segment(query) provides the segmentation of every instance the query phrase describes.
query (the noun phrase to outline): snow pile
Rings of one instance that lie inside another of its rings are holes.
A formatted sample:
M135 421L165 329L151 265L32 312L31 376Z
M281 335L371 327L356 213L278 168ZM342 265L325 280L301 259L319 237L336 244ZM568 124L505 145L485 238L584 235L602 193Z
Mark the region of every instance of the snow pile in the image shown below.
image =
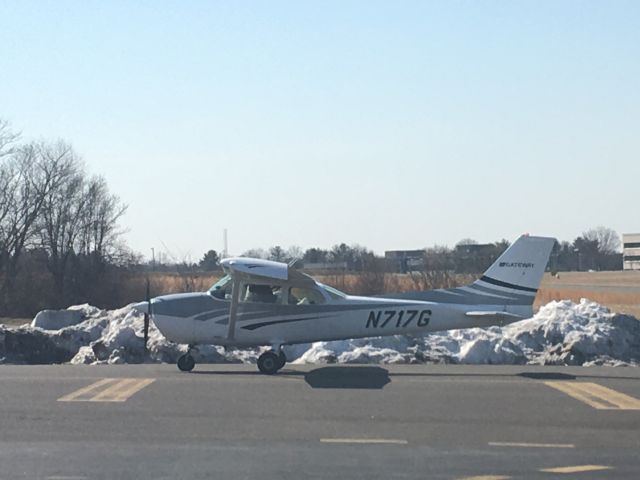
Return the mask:
M640 364L640 322L634 317L610 312L606 307L583 299L579 304L569 301L555 301L543 306L533 318L501 327L479 328L441 332L415 338L402 336L373 339L313 343L296 361L303 363L420 363L509 364L578 365L607 365Z
M32 327L37 327L46 330L57 330L80 323L86 319L81 309L69 309L67 310L44 310L39 312L35 317L31 324Z
M82 317L80 322L63 328L55 329L56 324L64 315L53 316L47 315L43 318L36 317L30 326L11 328L0 326L0 363L25 363L29 364L52 363L62 363L97 364L140 363L145 360L143 334L143 315L129 307L111 311L103 310L87 305L79 305L59 313L76 312ZM186 346L180 346L166 340L152 323L149 330L149 355L146 361L159 362L175 362L178 356L186 351ZM210 361L224 361L225 357L224 352L217 357L208 352Z
M285 347L288 360L297 363L454 363L474 364L640 365L640 322L633 317L614 313L595 303L583 300L578 304L568 301L552 302L546 305L532 318L499 328L457 330L432 334L426 337L399 336L325 342ZM143 338L143 315L129 307L107 312L85 304L60 312L38 314L30 326L11 328L0 325L0 363L55 363L96 364L139 363L144 361L173 363L188 347L167 341L152 323L149 331L148 356L145 360ZM226 350L222 347L202 346L194 355L197 362L222 363L240 362L254 363L261 350Z

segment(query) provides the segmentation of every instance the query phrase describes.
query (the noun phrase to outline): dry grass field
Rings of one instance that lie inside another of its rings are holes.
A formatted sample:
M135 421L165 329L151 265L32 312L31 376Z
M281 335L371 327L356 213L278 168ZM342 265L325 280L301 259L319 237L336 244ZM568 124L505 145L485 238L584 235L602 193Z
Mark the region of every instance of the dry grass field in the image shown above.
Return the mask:
M552 300L568 299L578 302L582 297L594 301L606 306L613 311L624 313L628 313L640 318L640 271L616 271L612 272L561 272L558 279L546 273L534 305L538 307L547 303Z
M0 325L13 326L20 326L31 322L33 320L30 318L22 318L4 317L0 317Z

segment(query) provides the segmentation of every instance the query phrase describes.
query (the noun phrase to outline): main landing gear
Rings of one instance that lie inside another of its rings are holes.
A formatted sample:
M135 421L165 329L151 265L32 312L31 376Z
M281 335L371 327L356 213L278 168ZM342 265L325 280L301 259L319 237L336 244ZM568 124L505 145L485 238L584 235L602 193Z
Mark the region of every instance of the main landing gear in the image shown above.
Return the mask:
M262 353L259 357L257 363L259 371L264 374L273 375L283 368L287 361L286 356L281 349L275 349ZM192 371L195 366L195 360L191 353L192 349L191 346L187 352L179 357L177 361L177 365L180 371L187 372Z
M190 345L189 351L178 358L177 365L179 369L184 372L189 372L194 369L195 364L195 360L191 354L192 349Z
M261 354L257 361L258 368L261 373L269 375L272 375L278 372L281 368L283 368L287 361L286 356L282 350L271 350Z

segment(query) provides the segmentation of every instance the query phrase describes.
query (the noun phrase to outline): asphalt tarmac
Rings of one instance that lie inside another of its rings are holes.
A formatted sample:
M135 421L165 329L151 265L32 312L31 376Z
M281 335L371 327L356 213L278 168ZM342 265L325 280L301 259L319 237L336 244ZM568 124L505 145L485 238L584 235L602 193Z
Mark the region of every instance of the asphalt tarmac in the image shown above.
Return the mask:
M406 479L611 478L640 479L640 368L422 365L384 366L286 366L281 374L269 377L257 373L251 365L198 365L192 374L179 373L174 365L82 366L0 366L0 479L82 480L87 479L290 479L321 478L358 479Z

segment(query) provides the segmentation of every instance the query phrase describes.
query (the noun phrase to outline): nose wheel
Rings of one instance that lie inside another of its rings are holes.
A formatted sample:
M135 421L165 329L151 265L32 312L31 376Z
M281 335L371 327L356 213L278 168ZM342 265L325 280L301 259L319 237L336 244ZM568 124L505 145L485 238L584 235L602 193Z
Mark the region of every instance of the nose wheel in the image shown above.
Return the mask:
M178 358L177 365L180 371L189 372L193 369L195 365L195 361L193 357L190 353L186 353Z
M287 360L284 352L280 351L276 353L275 351L267 351L260 355L257 362L258 368L261 373L269 375L272 375L278 372L285 365Z

